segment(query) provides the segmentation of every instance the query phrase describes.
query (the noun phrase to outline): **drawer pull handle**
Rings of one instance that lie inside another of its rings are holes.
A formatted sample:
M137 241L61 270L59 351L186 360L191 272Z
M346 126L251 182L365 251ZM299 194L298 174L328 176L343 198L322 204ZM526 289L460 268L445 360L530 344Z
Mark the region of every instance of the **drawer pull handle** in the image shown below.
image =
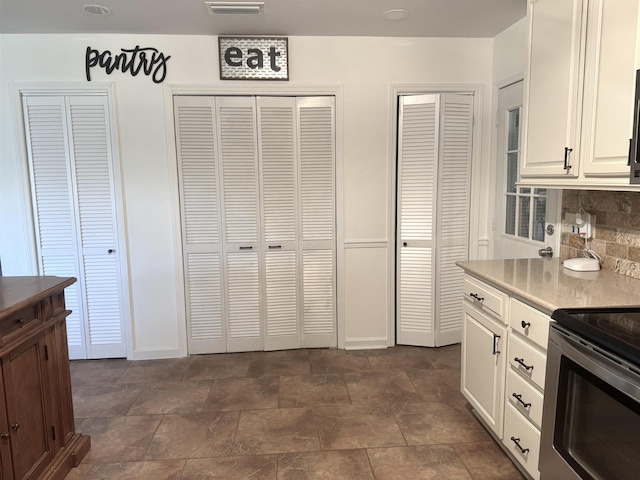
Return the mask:
M472 293L468 294L477 301L479 302L483 302L484 298L485 297L481 297L477 294L472 292Z
M19 326L20 327L24 326L25 320L24 322L24 318L21 317L16 320L16 322Z
M525 408L527 408L531 406L532 404L528 402L524 402L522 399L522 394L520 394L512 393L512 397L513 397Z
M514 361L519 364L528 371L531 370L533 370L534 366L530 365L526 365L524 362L524 358L520 358L516 357L515 356Z
M564 152L564 167L563 165L564 170L570 170L572 167L569 162L569 155L573 150L573 149L569 147L565 147Z
M241 246L240 245L239 250L252 250L253 247L251 246Z
M531 324L530 322L525 322L523 319L521 322L521 327L524 329L530 328Z
M268 248L271 249L280 249L283 247L280 245L269 245Z
M510 438L515 444L518 448L522 454L526 454L529 452L529 448L523 448L520 444L520 438L512 436Z
M495 355L499 355L500 353L499 349L498 351L498 346L497 344L501 336L496 334L493 334L493 349L492 354Z

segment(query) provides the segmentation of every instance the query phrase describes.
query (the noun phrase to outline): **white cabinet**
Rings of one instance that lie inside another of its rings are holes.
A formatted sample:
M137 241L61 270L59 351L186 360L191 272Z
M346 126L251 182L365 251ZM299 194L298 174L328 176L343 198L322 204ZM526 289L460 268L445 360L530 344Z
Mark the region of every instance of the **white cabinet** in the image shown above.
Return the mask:
M546 364L546 352L550 317L476 278L465 274L465 294L463 304L463 329L461 391L485 425L501 443L503 448L514 462L533 479L539 479L538 462Z
M484 314L469 301L465 301L463 307L463 335L461 388L463 394L489 427L491 428L498 438L502 438L504 398L505 378L505 354L507 330L504 324L489 316Z
M529 3L529 17L528 58L525 77L523 152L520 181L524 184L576 188L601 188L612 187L629 189L638 188L629 186L627 161L633 121L635 74L637 66L639 0L536 0Z

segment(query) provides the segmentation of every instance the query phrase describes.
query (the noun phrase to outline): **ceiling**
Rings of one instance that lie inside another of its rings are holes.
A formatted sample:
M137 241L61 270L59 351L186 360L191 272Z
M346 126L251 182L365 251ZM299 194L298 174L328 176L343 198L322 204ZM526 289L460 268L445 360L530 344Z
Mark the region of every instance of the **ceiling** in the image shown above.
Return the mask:
M264 0L264 13L258 16L244 15L210 16L202 0L0 0L0 33L108 33L143 34L331 36L444 37L479 37L492 38L526 15L526 0ZM82 5L97 4L111 9L111 14L107 16L90 15L82 11ZM383 20L382 13L391 9L403 9L409 12L408 18L400 21Z

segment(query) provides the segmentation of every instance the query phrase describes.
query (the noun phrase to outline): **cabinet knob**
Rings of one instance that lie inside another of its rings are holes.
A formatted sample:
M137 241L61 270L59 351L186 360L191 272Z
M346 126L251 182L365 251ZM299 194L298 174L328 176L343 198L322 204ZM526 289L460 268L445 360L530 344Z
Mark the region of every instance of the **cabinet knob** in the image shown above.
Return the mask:
M1 434L0 435L1 438L6 440L7 439L8 439L10 435L8 431L7 433L6 431Z
M526 329L531 326L531 323L529 322L525 322L523 319L521 322L521 327L524 329Z
M25 322L24 320L25 319L21 317L21 318L16 319L16 323L21 327L23 326Z
M20 428L20 424L16 423L15 423L11 425L11 428L15 431L16 431Z

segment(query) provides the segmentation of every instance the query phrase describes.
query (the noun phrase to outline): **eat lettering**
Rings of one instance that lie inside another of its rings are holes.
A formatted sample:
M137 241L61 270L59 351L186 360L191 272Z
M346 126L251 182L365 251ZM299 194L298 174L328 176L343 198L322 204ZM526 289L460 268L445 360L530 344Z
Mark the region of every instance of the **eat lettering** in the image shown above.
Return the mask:
M224 59L226 64L230 66L237 67L243 66L244 55L241 49L237 47L228 47L224 53ZM261 49L255 48L249 48L247 51L246 65L251 69L264 68L264 53ZM282 54L273 46L268 49L267 55L269 59L269 66L272 71L279 72L282 68L276 65L277 58Z

